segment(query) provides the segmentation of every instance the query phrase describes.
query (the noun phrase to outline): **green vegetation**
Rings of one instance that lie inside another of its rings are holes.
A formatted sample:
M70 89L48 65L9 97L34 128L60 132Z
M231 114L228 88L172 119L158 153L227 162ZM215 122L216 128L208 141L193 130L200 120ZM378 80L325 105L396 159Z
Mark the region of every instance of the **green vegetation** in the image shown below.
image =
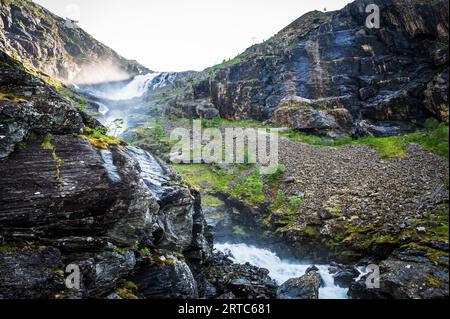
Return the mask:
M163 91L156 94L151 99L157 102L163 103L178 97L179 96L185 93L186 93L187 88L183 87L179 87L181 88L175 88L168 90L163 90Z
M16 243L3 243L5 244L0 244L0 253L10 253L18 250L22 248L24 246Z
M162 125L155 120L151 120L143 127L136 129L131 140L131 144L137 146L144 144L148 147L152 148L161 152L169 152L175 142L170 140L170 136L167 136Z
M215 76L216 72L221 69L235 65L243 62L248 56L249 55L245 52L244 52L233 58L231 58L227 60L223 60L223 62L214 66L211 67L203 71L204 75L207 77L211 77Z
M239 165L235 166L233 172L230 172L225 169L221 169L215 166L206 164L192 164L188 165L172 165L178 171L182 178L195 188L200 190L204 189L211 193L220 193L230 195L242 201L249 206L258 206L267 200L263 191L264 185L263 177L257 169L243 165ZM219 204L218 200L216 203Z
M125 141L116 137L106 135L106 132L98 129L93 129L88 127L84 127L84 134L80 135L88 141L93 146L102 149L107 149L111 146L116 146L121 147L127 145Z
M241 174L237 179L236 185L231 190L230 194L235 197L241 199L248 204L252 206L259 206L260 204L265 202L266 198L264 192L263 193L264 183L262 177L258 169L256 169L248 175Z
M32 251L41 251L46 248L45 246L33 244L28 244L21 242L6 242L0 244L0 253L11 253L19 250Z
M230 192L230 183L236 178L236 174L227 174L224 170L216 168L214 166L203 164L193 164L189 165L172 165L179 173L183 179L184 179L196 189L207 189L211 192L217 192L226 194Z
M299 208L302 203L302 199L300 197L296 196L291 196L289 200L289 204L290 208L295 209L295 210Z
M349 145L366 145L372 147L379 153L382 158L387 159L405 156L407 147L412 143L418 144L428 151L446 158L448 158L449 146L449 129L448 125L442 123L436 127L427 131L408 134L403 136L381 137L365 137L358 139L353 139L349 137L333 139L309 135L291 130L286 133L282 133L281 135L293 140L308 144L320 146L326 146L339 147Z
M64 162L57 154L56 151L56 147L53 145L52 140L52 135L49 133L44 136L44 137L43 141L41 145L43 149L50 150L51 150L52 154L52 156L56 164L55 180L59 182L61 178L60 170Z
M74 106L80 111L83 112L85 111L87 102L86 101L86 97L75 92L68 88L64 86L65 87L62 87L58 90L59 94L69 101Z
M274 173L267 176L269 183L272 187L275 187L276 184L280 182L286 171L286 168L284 164L279 164L277 167L275 172Z
M202 127L205 128L223 128L228 127L251 128L271 128L271 126L265 125L258 121L249 119L245 120L230 120L222 118L215 118L213 119L202 119ZM194 121L189 119L188 121L193 122L191 121Z
M443 123L439 124L436 120L431 119L426 122L427 131L408 134L402 136L382 137L363 137L358 139L354 139L350 137L334 138L336 139L307 134L290 129L285 132L280 133L280 136L296 141L321 147L327 146L330 147L340 147L350 145L365 145L371 147L377 151L383 159L390 159L396 157L402 157L406 155L406 149L412 142L420 145L429 152L439 155L448 159L449 147L449 129L448 125ZM264 128L268 129L276 127L270 125L265 125L260 122L253 120L240 120L236 121L219 118L209 120L202 120L202 124L204 128L219 128L230 127L253 128Z
M206 207L217 207L224 206L225 204L222 200L215 196L209 195L204 195L206 196L202 196L202 205Z
M147 255L151 254L151 250L147 247L145 247L139 250L139 251L141 255Z
M330 213L336 218L342 216L343 212L343 209L341 204L340 203L336 203L335 206L330 209Z

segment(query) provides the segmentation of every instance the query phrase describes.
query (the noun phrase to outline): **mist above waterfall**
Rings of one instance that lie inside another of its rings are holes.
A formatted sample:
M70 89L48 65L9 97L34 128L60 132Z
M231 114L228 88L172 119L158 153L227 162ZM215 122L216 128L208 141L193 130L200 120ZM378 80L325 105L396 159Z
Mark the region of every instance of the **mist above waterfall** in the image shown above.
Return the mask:
M127 84L121 88L118 89L114 88L108 89L104 91L96 91L95 94L99 97L106 99L113 100L129 100L135 98L142 97L149 87L152 82L160 73L151 73L143 75L139 75L135 77Z
M100 62L92 62L80 64L77 70L73 70L67 77L69 82L77 85L98 84L107 82L120 81L126 80L130 78L130 73L122 67L110 60L103 60Z

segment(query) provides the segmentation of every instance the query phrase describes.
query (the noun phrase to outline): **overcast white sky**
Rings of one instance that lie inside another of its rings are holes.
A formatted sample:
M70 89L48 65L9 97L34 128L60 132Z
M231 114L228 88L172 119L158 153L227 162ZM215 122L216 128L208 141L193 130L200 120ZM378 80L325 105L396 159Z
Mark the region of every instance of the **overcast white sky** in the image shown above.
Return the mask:
M128 59L136 59L142 64L155 71L170 71L201 70L235 56L253 44L269 38L291 22L305 13L314 10L336 10L345 6L351 0L181 0L34 0L59 16L71 18L80 21L79 26L103 43L109 46Z

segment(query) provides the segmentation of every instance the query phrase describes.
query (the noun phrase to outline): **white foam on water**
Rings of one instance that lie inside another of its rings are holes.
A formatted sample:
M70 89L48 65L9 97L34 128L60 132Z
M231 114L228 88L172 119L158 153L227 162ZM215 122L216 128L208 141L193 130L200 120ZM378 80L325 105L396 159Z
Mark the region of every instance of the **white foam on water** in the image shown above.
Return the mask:
M255 266L269 270L269 276L273 279L280 285L292 278L295 278L303 276L308 268L312 266L311 264L304 264L280 259L275 253L269 250L259 248L242 243L240 244L216 244L215 249L225 253L228 251L231 252L233 261L239 264L249 263ZM319 299L348 299L347 295L348 289L342 288L334 284L333 276L328 271L328 265L314 265L318 268L324 282L324 286L319 289Z

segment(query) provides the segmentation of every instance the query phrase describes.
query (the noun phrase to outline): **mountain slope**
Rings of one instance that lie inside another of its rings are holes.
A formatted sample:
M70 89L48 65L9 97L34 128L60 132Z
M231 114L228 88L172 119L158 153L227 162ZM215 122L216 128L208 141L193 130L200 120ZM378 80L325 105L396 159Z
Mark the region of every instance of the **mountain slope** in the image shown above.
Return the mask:
M1 0L0 5L0 49L21 60L35 69L44 72L48 75L64 82L77 83L97 83L128 79L135 75L149 72L150 71L135 61L126 60L111 49L96 40L84 31L40 6L28 0Z
M331 136L348 135L358 136L365 135L384 136L413 131L421 127L427 118L433 117L448 123L448 1L420 1L382 0L374 1L381 9L381 29L368 29L365 25L367 1L357 0L339 11L327 13L315 11L304 15L266 42L253 46L237 57L201 72L194 82L186 85L186 99L178 98L179 109L183 108L187 101L197 101L200 105L210 100L223 118L269 120L276 124L289 126L302 131Z

